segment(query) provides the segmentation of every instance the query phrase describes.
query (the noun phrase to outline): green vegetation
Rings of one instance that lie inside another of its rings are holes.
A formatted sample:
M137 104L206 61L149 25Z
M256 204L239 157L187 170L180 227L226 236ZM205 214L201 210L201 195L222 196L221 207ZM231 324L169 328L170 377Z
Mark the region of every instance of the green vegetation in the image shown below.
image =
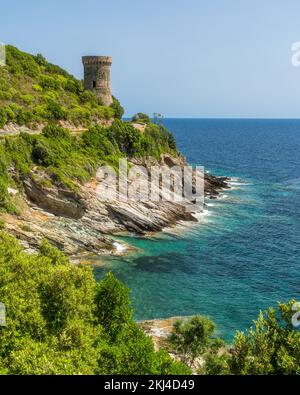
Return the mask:
M200 316L195 316L185 321L183 320L178 320L174 323L172 332L168 339L168 341L171 346L172 350L181 355L182 357L189 366L193 366L197 357L205 354L209 350L220 348L223 344L220 339L214 339L213 335L215 328L215 324L208 318Z
M46 242L42 244L39 255L26 255L16 240L4 232L0 232L0 301L6 305L6 327L0 327L0 373L5 374L153 374L183 374L191 372L185 365L179 362L173 362L165 351L155 352L150 338L143 333L133 321L128 289L118 282L112 274L108 274L99 284L95 282L91 268L71 265L64 255Z
M291 322L293 301L260 314L254 326L244 333L237 332L230 350L222 340L215 336L215 324L208 318L196 316L189 319L176 321L172 332L168 339L168 350L176 354L184 362L174 362L165 350L155 351L151 339L141 331L134 321L128 289L110 273L97 284L90 268L72 265L66 256L45 241L37 254L26 254L16 240L5 232L5 222L0 219L0 301L6 305L6 327L0 327L0 374L191 374L191 369L201 374L300 374L300 332L293 327ZM100 165L107 164L116 168L120 157L144 157L151 156L157 159L164 153L177 155L175 139L163 126L151 124L149 116L140 112L133 117L132 121L147 124L143 134L130 124L121 120L124 111L116 97L110 107L104 107L93 93L84 90L82 83L57 66L48 63L42 55L30 55L8 45L7 50L7 67L0 67L0 128L9 122L34 128L41 124L47 124L40 135L23 133L0 140L0 210L12 213L18 212L8 192L9 186L22 190L24 178L31 177L42 186L49 188L54 184L75 191L93 176ZM87 129L81 134L73 135L57 123L64 120ZM94 126L100 119L109 119L113 121L110 127ZM31 232L29 225L19 225L24 232Z
M234 340L234 351L231 363L231 369L234 374L246 374L283 375L300 374L300 331L295 329L292 324L292 316L296 313L291 309L295 301L292 301L287 304L280 303L277 309L271 308L263 313L261 312L255 324L255 326L245 333L238 332Z
M76 191L79 184L89 180L96 172L99 165L108 164L117 168L118 158L126 156L131 157L152 156L158 159L162 153L176 154L176 145L173 136L161 126L153 125L149 123L144 133L139 132L130 123L121 121L124 111L116 97L110 107L104 107L92 92L84 90L83 84L61 68L50 63L40 54L35 56L22 52L13 46L6 46L6 55L7 67L0 67L0 128L9 122L25 125L33 129L42 124L46 124L42 133L36 135L21 133L17 136L6 137L0 141L0 210L18 213L8 193L8 186L16 184L20 190L25 176L34 177L30 171L34 167L44 171L48 177L38 180L41 185L51 187L52 183ZM59 126L59 121L65 121L87 130L81 134L71 135L69 131ZM111 120L111 126L106 128L97 125L98 120ZM14 177L13 181L9 169L13 169Z
M22 188L22 181L27 175L33 176L30 172L33 166L46 172L50 180L40 180L41 184L52 183L77 191L79 184L87 181L95 174L98 167L103 164L108 164L117 168L119 157L131 157L152 156L158 159L162 153L176 154L176 147L170 139L170 133L163 128L155 125L150 125L144 133L140 133L129 123L116 119L108 129L98 126L91 127L80 135L72 135L68 130L53 124L46 126L41 134L34 135L23 133L17 136L9 136L0 142L0 209L14 213L14 207L7 192L7 187L12 181L8 171L9 167L13 168L20 188Z
M215 326L213 322L204 317L197 316L187 320L179 320L175 323L173 332L169 338L169 350L178 355L183 362L174 362L165 350L154 351L152 340L141 331L133 319L133 312L130 301L129 290L109 272L98 284L93 277L92 268L74 265L58 250L45 241L41 245L39 254L25 254L16 239L1 230L0 235L0 301L6 305L6 327L0 327L0 374L190 374L192 368L202 374L300 374L300 332L295 330L291 323L293 300L288 304L279 304L278 310L271 309L260 316L254 327L245 333L238 332L230 349L214 335Z
M59 67L47 62L43 56L39 54L35 56L23 52L12 46L6 46L7 67L0 67L0 128L10 121L21 125L25 125L34 128L43 123L65 120L77 126L84 127L89 126L101 119L121 118L124 111L115 97L113 103L110 107L102 106L99 100L92 92L84 90L83 83Z
M226 347L224 342L214 335L215 326L212 321L204 317L195 316L187 320L179 320L174 323L173 331L168 340L171 350L177 354L190 366L196 367L199 374L209 374L258 375L300 375L300 333L292 324L292 318L295 313L292 308L295 301L291 301L287 304L279 303L277 309L271 308L267 311L260 313L258 320L254 322L254 327L245 332L237 332L230 350ZM195 362L198 358L198 368ZM199 364L199 359L203 362Z
M132 122L143 123L150 124L151 121L149 116L146 114L140 112L136 114L132 117Z
M113 102L110 107L114 110L114 114L115 118L119 119L123 119L122 118L124 114L124 109L121 105L119 101L113 95Z

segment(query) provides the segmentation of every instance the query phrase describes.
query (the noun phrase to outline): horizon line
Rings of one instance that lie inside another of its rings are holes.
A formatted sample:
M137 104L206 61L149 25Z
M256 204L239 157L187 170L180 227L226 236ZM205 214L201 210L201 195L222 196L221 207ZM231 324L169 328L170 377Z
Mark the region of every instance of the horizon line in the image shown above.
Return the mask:
M164 116L163 120L164 119L192 119L213 120L300 120L300 116L298 117L209 117L193 116L189 117L185 116ZM129 116L127 115L122 117L124 119L130 119L134 116ZM153 119L152 115L151 117L150 115L150 119Z

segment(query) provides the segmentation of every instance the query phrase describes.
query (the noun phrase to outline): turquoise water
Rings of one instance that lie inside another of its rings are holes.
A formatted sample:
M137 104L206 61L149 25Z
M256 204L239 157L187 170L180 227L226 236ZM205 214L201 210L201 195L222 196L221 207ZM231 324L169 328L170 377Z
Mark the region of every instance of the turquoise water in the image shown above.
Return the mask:
M220 335L230 341L236 329L246 329L258 315L259 310L291 298L300 299L300 120L223 120L167 119L164 124L174 133L179 148L191 163L202 165L211 173L239 178L231 190L224 192L221 199L208 201L208 206L201 222L181 228L175 235L165 232L148 239L131 236L122 238L139 248L138 252L125 257L107 257L105 267L95 267L95 278L101 278L109 269L131 289L136 319L148 319L182 315L202 314L210 316L217 324Z

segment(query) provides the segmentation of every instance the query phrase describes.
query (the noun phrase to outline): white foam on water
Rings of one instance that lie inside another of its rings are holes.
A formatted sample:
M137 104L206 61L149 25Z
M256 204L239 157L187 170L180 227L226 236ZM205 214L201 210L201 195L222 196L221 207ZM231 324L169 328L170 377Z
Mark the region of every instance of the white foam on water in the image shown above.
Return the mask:
M224 199L228 198L228 195L224 194L220 194L219 197L219 199Z
M205 209L201 212L195 213L192 214L194 218L198 220L200 222L202 222L204 218L212 215L213 214L212 211Z
M200 214L207 216L205 215L210 215L213 213L209 210L204 209L202 213Z
M189 223L187 222L180 221L173 226L169 226L162 229L161 232L167 235L173 236L176 235L180 235L182 231L183 231L187 228Z
M213 203L206 203L204 204L208 207L214 207L217 205Z
M206 202L203 211L199 212L192 213L192 216L196 219L198 223L203 224L207 223L208 224L212 223L213 221L212 217L215 212L213 208L221 206L217 203L213 202ZM175 225L177 226L166 227L162 229L162 232L168 235L178 235L183 230L187 231L189 228L191 232L194 227L195 223L187 221L181 221ZM251 185L243 182L240 178L236 178L232 177L228 183L230 186ZM227 194L221 193L217 198L217 200L223 200L233 198ZM229 191L235 189L239 189L232 187Z
M116 249L116 252L121 254L122 253L127 250L126 246L118 242L114 242L113 244Z
M227 185L234 186L240 186L251 185L250 183L240 182L235 181L231 181L227 183L229 184Z

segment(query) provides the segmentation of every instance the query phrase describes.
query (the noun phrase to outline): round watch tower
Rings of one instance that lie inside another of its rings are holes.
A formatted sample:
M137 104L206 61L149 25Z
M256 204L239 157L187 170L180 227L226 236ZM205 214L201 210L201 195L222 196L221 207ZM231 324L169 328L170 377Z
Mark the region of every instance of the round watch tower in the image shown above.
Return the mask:
M82 60L84 67L84 85L85 89L89 90L94 92L101 101L103 105L108 106L113 102L110 89L110 69L112 62L112 58L109 56L83 56Z

